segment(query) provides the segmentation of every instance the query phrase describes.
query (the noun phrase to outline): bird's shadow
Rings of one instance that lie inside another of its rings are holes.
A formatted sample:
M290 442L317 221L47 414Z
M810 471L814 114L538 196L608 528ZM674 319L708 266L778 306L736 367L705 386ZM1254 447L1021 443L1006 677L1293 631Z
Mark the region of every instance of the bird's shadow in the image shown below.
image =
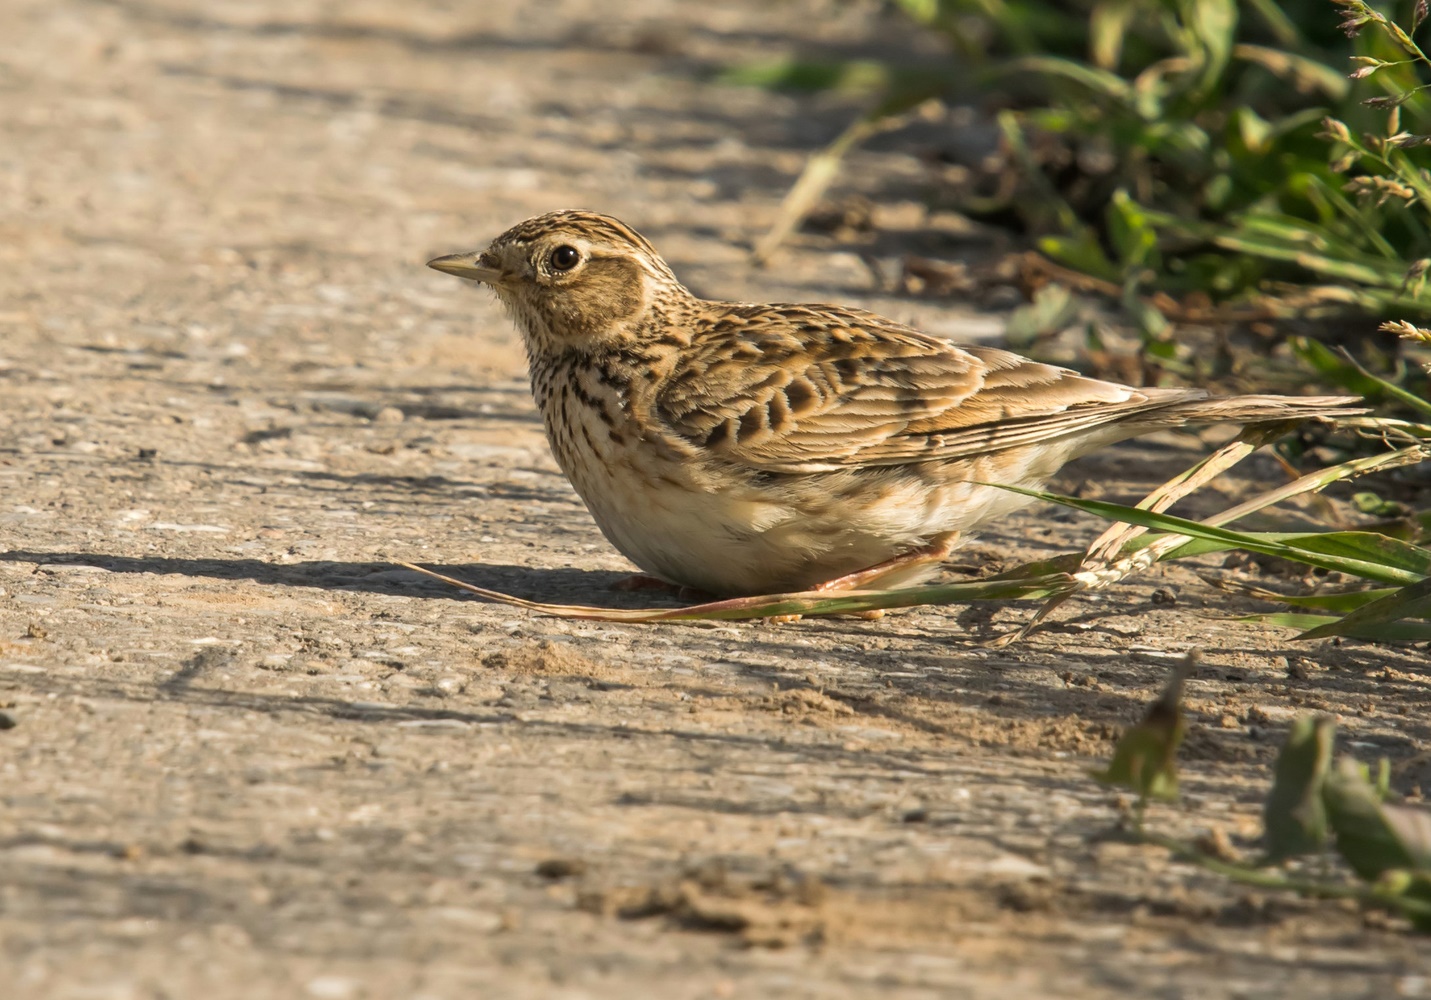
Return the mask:
M253 559L220 559L123 556L93 552L12 550L0 553L0 561L46 565L80 565L97 567L112 573L172 575L220 580L250 580L261 584L425 598L468 598L464 591L391 563L369 562L313 561L276 563ZM596 604L617 609L654 605L675 607L685 603L659 589L631 593L614 590L611 585L631 575L620 572L480 563L459 565L425 564L428 569L484 588L526 600Z

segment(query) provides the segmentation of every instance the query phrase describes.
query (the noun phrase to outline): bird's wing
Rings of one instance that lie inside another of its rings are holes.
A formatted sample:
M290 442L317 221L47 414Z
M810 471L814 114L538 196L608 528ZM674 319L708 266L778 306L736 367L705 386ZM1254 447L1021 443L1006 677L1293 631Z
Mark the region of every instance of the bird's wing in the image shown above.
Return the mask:
M860 310L786 305L732 306L695 332L692 345L658 391L655 411L678 435L731 461L764 471L802 473L866 466L886 466L970 456L1058 438L1196 395L1136 389L1098 380L989 347L959 347Z

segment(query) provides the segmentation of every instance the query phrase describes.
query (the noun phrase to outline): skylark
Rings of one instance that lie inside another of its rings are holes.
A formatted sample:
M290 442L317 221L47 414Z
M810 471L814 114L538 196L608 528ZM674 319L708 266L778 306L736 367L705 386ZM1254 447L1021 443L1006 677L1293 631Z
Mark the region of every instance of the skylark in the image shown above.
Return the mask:
M1356 397L1212 397L1197 389L1135 388L1089 377L988 346L958 346L863 310L830 305L734 303L702 300L687 290L649 242L617 219L585 211L561 211L526 220L496 238L485 250L440 257L430 267L491 286L514 319L526 344L533 390L554 456L610 542L649 575L718 595L901 585L932 575L963 532L1026 503L1026 498L984 483L1040 487L1073 458L1118 441L1160 429L1194 424L1275 422L1345 414Z

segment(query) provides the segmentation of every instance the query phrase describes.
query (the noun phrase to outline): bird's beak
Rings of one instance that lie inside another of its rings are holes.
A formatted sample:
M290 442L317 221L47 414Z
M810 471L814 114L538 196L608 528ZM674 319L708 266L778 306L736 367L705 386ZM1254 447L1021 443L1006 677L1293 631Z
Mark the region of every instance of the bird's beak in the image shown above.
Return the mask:
M481 252L466 252L439 257L429 261L427 266L459 277L490 284L494 284L500 281L501 271L481 264Z

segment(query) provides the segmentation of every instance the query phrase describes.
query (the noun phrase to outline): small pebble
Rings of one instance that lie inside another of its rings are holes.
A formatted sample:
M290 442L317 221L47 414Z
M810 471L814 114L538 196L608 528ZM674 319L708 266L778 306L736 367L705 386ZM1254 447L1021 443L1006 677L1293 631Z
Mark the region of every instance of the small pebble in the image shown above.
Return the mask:
M1268 725L1273 722L1272 715L1264 708L1260 706L1252 706L1245 711L1245 719L1249 724Z
M583 874L587 868L585 862L579 859L565 858L551 858L540 862L536 865L535 872L540 876L551 879L557 879L575 876Z
M399 408L391 406L386 406L379 410L372 419L375 423L392 424L404 422L405 417L404 412Z
M355 980L339 976L326 975L313 978L306 985L305 990L308 995L319 1000L343 1000L358 995L360 984Z

